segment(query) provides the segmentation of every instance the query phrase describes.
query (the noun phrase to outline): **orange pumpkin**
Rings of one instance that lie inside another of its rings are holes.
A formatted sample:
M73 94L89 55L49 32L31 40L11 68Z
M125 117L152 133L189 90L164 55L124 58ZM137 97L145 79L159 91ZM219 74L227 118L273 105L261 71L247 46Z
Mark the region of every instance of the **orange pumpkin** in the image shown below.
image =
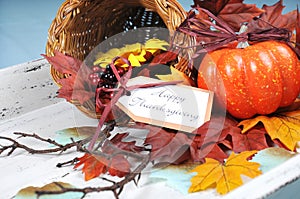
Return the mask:
M299 94L300 88L300 63L294 51L287 44L276 41L266 41L257 43L243 49L233 48L223 48L209 53L205 56L200 65L197 82L199 88L203 88L211 90L215 92L215 96L222 105L226 106L227 111L232 115L238 118L249 118L257 114L269 114L274 112L280 107L284 107L292 104Z

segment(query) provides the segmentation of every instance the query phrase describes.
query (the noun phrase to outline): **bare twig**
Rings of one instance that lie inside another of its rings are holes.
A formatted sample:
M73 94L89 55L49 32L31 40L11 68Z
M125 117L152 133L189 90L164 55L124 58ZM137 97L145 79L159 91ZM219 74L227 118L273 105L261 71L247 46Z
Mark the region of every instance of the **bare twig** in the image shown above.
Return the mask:
M57 147L53 148L47 149L35 149L31 147L24 145L12 138L8 137L0 136L0 140L7 140L11 142L12 142L12 144L5 146L0 145L0 154L1 154L5 151L9 151L6 156L10 156L16 149L22 149L32 154L44 154L60 152L61 153L65 151L74 147L76 147L77 152L78 151L85 152L87 151L84 146L86 144L90 142L91 138L91 137L77 141L74 141L71 137L71 142L67 144L63 145L49 138L44 138L34 133L32 134L25 133L19 132L15 132L14 134L19 136L19 138L32 138L38 141L39 141L51 144ZM101 139L105 140L106 138L110 136L110 131L114 129L115 124L113 121L112 123L108 123L105 128L104 130L103 128Z
M130 157L136 159L138 164L133 171L128 174L120 181L115 181L103 178L103 179L113 184L111 186L99 187L72 188L66 187L60 184L56 184L60 189L56 191L38 191L35 193L39 196L48 194L52 195L61 194L68 192L77 192L83 194L82 199L88 194L94 192L110 191L113 193L115 198L119 198L119 196L123 190L124 186L128 183L132 181L137 185L141 175L142 170L146 167L149 162L149 154L145 155L141 155L138 151L129 151L123 150L106 141L106 138L110 136L110 131L112 131L116 123L111 123L102 131L98 140L100 144L99 146L99 150L95 151L90 151L85 148L85 145L91 141L91 137L82 140L74 141L71 137L71 142L67 144L63 145L49 138L44 138L36 134L32 134L17 132L13 133L19 137L17 138L29 138L34 139L41 142L51 144L55 146L54 148L44 149L37 149L33 148L21 143L15 139L8 137L0 136L0 140L6 140L12 143L6 146L0 145L0 154L8 150L8 156L12 154L16 149L22 149L32 154L44 154L60 152L61 153L67 150L75 147L77 151L87 153L91 153L95 155L102 155L109 159L117 155L122 155L125 157ZM55 166L60 167L67 165L72 165L79 161L77 157L73 159L62 163L59 163ZM108 154L101 150L104 146L109 148L112 152Z
M74 192L81 193L83 194L82 198L84 198L87 194L95 192L112 191L116 199L118 199L125 185L131 181L135 182L136 184L136 178L140 178L141 173L143 170L148 164L150 160L150 155L144 155L143 159L139 165L135 168L135 170L130 173L126 176L125 176L123 180L116 182L103 178L105 180L112 183L112 185L111 186L99 187L95 187L75 188L70 188L64 187L61 185L59 185L60 190L54 191L38 191L35 193L39 196L46 195L50 195L63 194L69 192Z
M89 142L90 138L85 139L81 140L75 142L73 141L70 143L63 145L60 144L54 141L55 140L45 139L40 137L35 134L27 134L19 133L17 134L23 137L32 137L40 141L45 142L56 145L58 147L47 149L35 149L27 146L11 138L7 137L0 136L0 139L7 140L13 143L11 145L3 146L0 149L0 154L1 154L5 151L10 150L7 155L8 156L12 154L16 149L22 149L32 154L46 154L59 152L61 153L71 148L76 147L78 152L79 151L85 151L83 145Z
M72 159L72 160L61 163L59 163L55 166L59 168L60 168L64 166L69 164L72 165L76 163L77 161L78 163L78 158L76 158Z

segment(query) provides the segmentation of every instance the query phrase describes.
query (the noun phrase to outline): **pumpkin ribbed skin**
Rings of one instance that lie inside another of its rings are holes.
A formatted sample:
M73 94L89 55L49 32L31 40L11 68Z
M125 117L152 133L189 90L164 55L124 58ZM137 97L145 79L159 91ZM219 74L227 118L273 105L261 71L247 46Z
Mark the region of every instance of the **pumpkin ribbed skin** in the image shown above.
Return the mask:
M269 114L275 111L280 107L284 107L289 105L294 102L300 91L300 63L294 51L287 45L283 43L275 41L265 41L250 46L243 49L229 48L224 48L211 52L205 56L200 65L197 82L199 88L203 88L211 90L215 92L216 97L221 104L226 105L227 111L232 115L238 118L249 118L257 114Z

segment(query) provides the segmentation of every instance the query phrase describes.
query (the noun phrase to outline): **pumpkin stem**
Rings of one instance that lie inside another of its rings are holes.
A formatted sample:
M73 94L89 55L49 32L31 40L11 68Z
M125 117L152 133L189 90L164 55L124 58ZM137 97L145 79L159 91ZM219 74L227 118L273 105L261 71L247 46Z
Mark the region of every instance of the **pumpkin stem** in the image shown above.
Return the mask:
M239 42L236 48L245 48L249 46L250 46L247 40L247 36L246 33L248 29L247 22L245 22L245 24L244 22L240 28L239 32L237 34L238 40Z

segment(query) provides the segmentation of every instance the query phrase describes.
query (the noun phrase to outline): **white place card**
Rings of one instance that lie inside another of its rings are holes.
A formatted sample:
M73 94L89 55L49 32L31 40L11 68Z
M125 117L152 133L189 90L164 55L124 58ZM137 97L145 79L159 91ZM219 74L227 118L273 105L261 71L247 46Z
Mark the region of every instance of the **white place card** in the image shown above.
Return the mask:
M168 85L166 86L161 86L146 88L139 88L132 91L130 96L122 96L117 103L117 106L131 117L134 121L146 123L178 130L187 132L191 132L199 127L204 123L210 119L213 100L213 93L209 91L189 86L181 85ZM161 82L161 80L140 76L129 80L127 86Z

